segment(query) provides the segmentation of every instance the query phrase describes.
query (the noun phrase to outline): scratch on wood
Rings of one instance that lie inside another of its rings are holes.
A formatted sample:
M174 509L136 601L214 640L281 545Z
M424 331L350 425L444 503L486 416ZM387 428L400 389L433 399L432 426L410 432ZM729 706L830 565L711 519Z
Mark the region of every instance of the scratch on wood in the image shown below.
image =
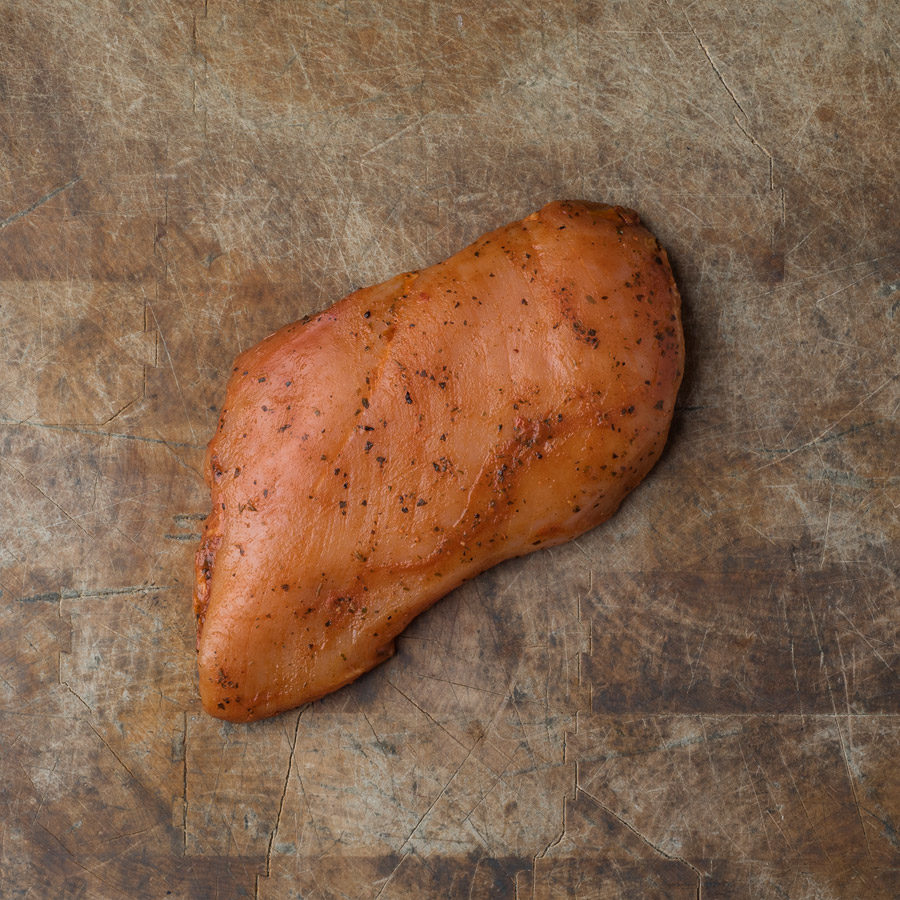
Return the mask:
M820 563L820 567L824 567L827 553L828 541L832 517L834 494L834 488L832 484L830 488L829 500L824 533L822 541L822 549Z
M149 300L146 300L146 305L152 315L157 331L162 342L173 378L180 397L185 417L192 435L195 441L197 436L195 431L189 414L186 400L174 366L174 363L165 338L160 326L158 318Z
M809 596L807 594L806 601L815 638L819 650L820 665L823 670L825 686L832 708L832 715L837 729L840 748L855 806L855 810L861 826L866 844L867 853L871 858L871 850L867 832L861 813L861 807L857 791L855 779L852 772L845 742L830 681L829 672L825 660L825 653ZM848 707L847 719L852 718Z
M454 687L458 687L499 697L506 698L510 695L508 691L498 691L478 685L470 684L452 680L444 677L439 677L421 672L417 672L415 677L434 681ZM417 636L401 636L405 642L420 640ZM522 702L526 702L537 703L542 701L529 698L523 698Z
M40 822L36 822L37 826L39 827L58 843L77 867L86 872L111 888L115 888L118 892L118 888L106 879L95 870L83 865L78 859L59 837L59 836Z
M739 129L751 143L767 157L769 169L769 189L773 192L775 188L774 181L774 158L770 151L763 145L753 135L740 121L735 113L733 120ZM782 224L784 224L784 210L782 205L781 213L782 217ZM781 201L783 205L784 193L782 188L781 197Z
M175 451L172 445L165 441L161 441L164 448L182 468L186 469L202 480L203 476L202 473L184 461ZM202 448L194 448L198 450Z
M95 734L118 763L129 775L136 783L140 784L140 781L134 773L98 730L94 727L92 723L88 722L88 726Z
M684 16L690 29L718 79L729 95L736 106L746 118L747 114L738 100L734 92L728 84L712 57L704 42L700 37L685 11Z
M5 228L34 211L62 192L67 190L73 186L81 180L81 176L76 176L68 182L52 190L37 200L27 207L0 221L0 230Z
M748 779L752 791L757 804L764 837L770 854L774 851L769 837L764 810L755 783L753 775L750 770L746 756L744 752L743 744L739 739L738 746L740 754Z
M590 564L592 562L592 558L584 549L579 543L577 539L573 538L571 542L585 557Z
M842 609L838 608L836 612L843 617L851 629L870 649L875 657L884 665L887 670L893 674L894 670L893 666L887 662L869 638L853 623Z
M388 679L386 683L395 690L417 709L431 722L435 725L451 739L463 749L468 750L466 746L439 722L435 719L424 709L399 688Z
M856 779L852 771L849 756L830 683L828 683L828 691L832 706L834 720L838 732L838 736L843 759L847 771L847 775L854 801L857 814L866 844L867 855L871 858L871 848L866 827L861 813L863 808L860 802L856 784ZM839 653L847 714L848 739L852 742L852 726L853 718L851 713L846 666L839 636L836 635L836 641Z
M813 446L827 439L827 435L839 424L869 400L880 392L897 378L897 374L893 374L872 391L865 396L849 410L824 429L820 434L797 447L784 453L785 454L758 467L756 472L780 463L791 456L803 450Z
M387 144L392 142L413 128L422 123L428 114L426 114L409 123L374 145L361 156L363 158L375 152Z
M377 746L383 746L383 742L376 731L371 721L360 703L356 700L356 704L375 740ZM400 807L401 803L398 797L397 786L392 767L388 767L388 775L391 785L391 794L393 802ZM368 756L362 751L364 757L368 760Z
M714 731L707 734L701 716L702 737L696 735L642 746L640 749L628 752L621 752L617 751L599 755L582 754L582 760L594 763L599 763L622 759L626 759L661 752L668 753L672 750L707 744L742 734L741 728ZM674 714L668 713L669 718L681 715L687 718L693 718L696 714L692 713ZM743 715L759 717L763 714L757 713L731 714L732 718Z
M6 464L23 479L27 483L46 499L55 507L83 533L86 537L90 538L89 534L73 516L35 483L28 478L21 470L7 461Z
M0 417L0 426L39 428L121 439L164 445L164 446L203 450L204 445L181 442L173 442L146 436L123 433L110 432L79 425L68 425L64 424L32 422L27 420L16 420Z
M400 846L401 851L410 841L418 828L444 795L474 751L481 739L478 740L472 747L456 768L435 798L421 815L411 829L408 835Z
M372 900L379 900L396 873L411 853L408 852L402 856L400 860L385 880L379 891Z
M99 428L107 425L125 412L143 397L136 397L129 401L106 419L96 424Z
M749 123L750 119L734 91L729 85L722 72L715 62L707 47L690 20L686 11L684 16L691 31L706 58L713 70L718 80L742 115L745 121ZM771 152L756 139L748 129L740 121L735 114L734 119L735 123L751 144L762 152L768 160L769 168L769 189L775 191L774 176L774 158ZM782 190L782 221L784 216L784 210L783 205L784 195Z
M842 285L825 295L817 299L815 302L817 306L829 299L859 284L871 276L879 273L877 269L864 274L861 278L860 278L848 284Z

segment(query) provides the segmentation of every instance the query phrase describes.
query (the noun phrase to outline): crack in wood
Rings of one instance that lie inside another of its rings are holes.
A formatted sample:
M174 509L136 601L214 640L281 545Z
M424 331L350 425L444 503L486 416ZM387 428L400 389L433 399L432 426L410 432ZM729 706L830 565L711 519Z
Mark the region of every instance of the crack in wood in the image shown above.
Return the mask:
M118 595L156 593L176 588L176 585L133 585L121 587L101 589L90 589L78 590L67 588L57 591L38 594L17 598L13 602L24 603L47 602L57 602L61 600L71 600L99 598Z
M182 768L182 820L181 824L182 830L182 856L185 857L187 852L188 790L187 749L187 736L188 732L187 711L182 712L182 733L181 746Z
M72 694L88 711L93 716L93 710L89 704L72 688L70 684L61 677L61 660L62 652L58 656L58 681L60 685L66 688L68 692Z
M309 707L308 705L300 709L296 717L290 748L288 762L274 825L269 836L265 858L265 877L269 877L271 870L271 856L274 844L280 825L286 796L289 785L293 764L301 719ZM259 880L261 876L257 875L255 882L255 895L258 899L259 885Z
M583 789L580 785L576 785L577 789L608 815L613 818L630 831L655 852L668 860L679 863L687 867L693 872L697 879L696 900L702 900L703 894L703 882L704 876L700 869L683 857L668 853L648 838L632 824L603 803L596 797Z

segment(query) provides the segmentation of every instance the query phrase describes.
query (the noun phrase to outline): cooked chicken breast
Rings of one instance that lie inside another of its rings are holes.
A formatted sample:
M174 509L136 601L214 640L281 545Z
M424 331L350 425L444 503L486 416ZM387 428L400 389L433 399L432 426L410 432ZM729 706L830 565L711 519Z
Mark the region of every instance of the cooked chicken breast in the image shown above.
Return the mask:
M237 357L218 427L208 447L205 467L213 504L197 556L195 592L201 699L209 714L233 721L250 721L295 707L344 686L392 655L395 638L412 619L461 583L503 560L568 540L606 520L654 465L664 446L683 369L680 300L664 250L631 210L590 203L556 201L524 219L491 232L444 262L355 292L321 314L287 326Z

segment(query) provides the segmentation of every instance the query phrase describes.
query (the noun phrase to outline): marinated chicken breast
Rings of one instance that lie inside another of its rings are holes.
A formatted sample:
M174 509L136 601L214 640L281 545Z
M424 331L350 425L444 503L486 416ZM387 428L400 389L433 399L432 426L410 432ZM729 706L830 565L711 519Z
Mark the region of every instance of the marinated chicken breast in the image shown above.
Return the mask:
M491 232L444 262L355 292L321 314L287 326L237 357L218 427L208 447L205 470L213 501L197 557L195 594L201 699L209 714L236 722L260 719L320 697L352 681L393 654L394 639L412 619L462 582L503 560L568 540L606 520L654 465L664 446L682 373L684 356L679 297L665 253L632 210L584 202L554 202L524 219Z

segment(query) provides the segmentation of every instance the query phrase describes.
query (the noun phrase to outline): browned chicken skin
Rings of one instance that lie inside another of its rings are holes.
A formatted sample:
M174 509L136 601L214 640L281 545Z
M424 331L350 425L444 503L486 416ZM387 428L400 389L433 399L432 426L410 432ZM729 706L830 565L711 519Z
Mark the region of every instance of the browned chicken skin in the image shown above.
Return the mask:
M316 699L348 683L391 655L394 639L412 619L460 583L505 559L568 540L606 520L655 463L664 446L683 369L680 300L665 253L631 210L591 203L553 202L525 219L489 233L443 263L358 291L309 320L288 325L237 358L220 421L207 452L206 470L213 506L197 556L195 592L201 699L209 714L234 721L259 719Z

